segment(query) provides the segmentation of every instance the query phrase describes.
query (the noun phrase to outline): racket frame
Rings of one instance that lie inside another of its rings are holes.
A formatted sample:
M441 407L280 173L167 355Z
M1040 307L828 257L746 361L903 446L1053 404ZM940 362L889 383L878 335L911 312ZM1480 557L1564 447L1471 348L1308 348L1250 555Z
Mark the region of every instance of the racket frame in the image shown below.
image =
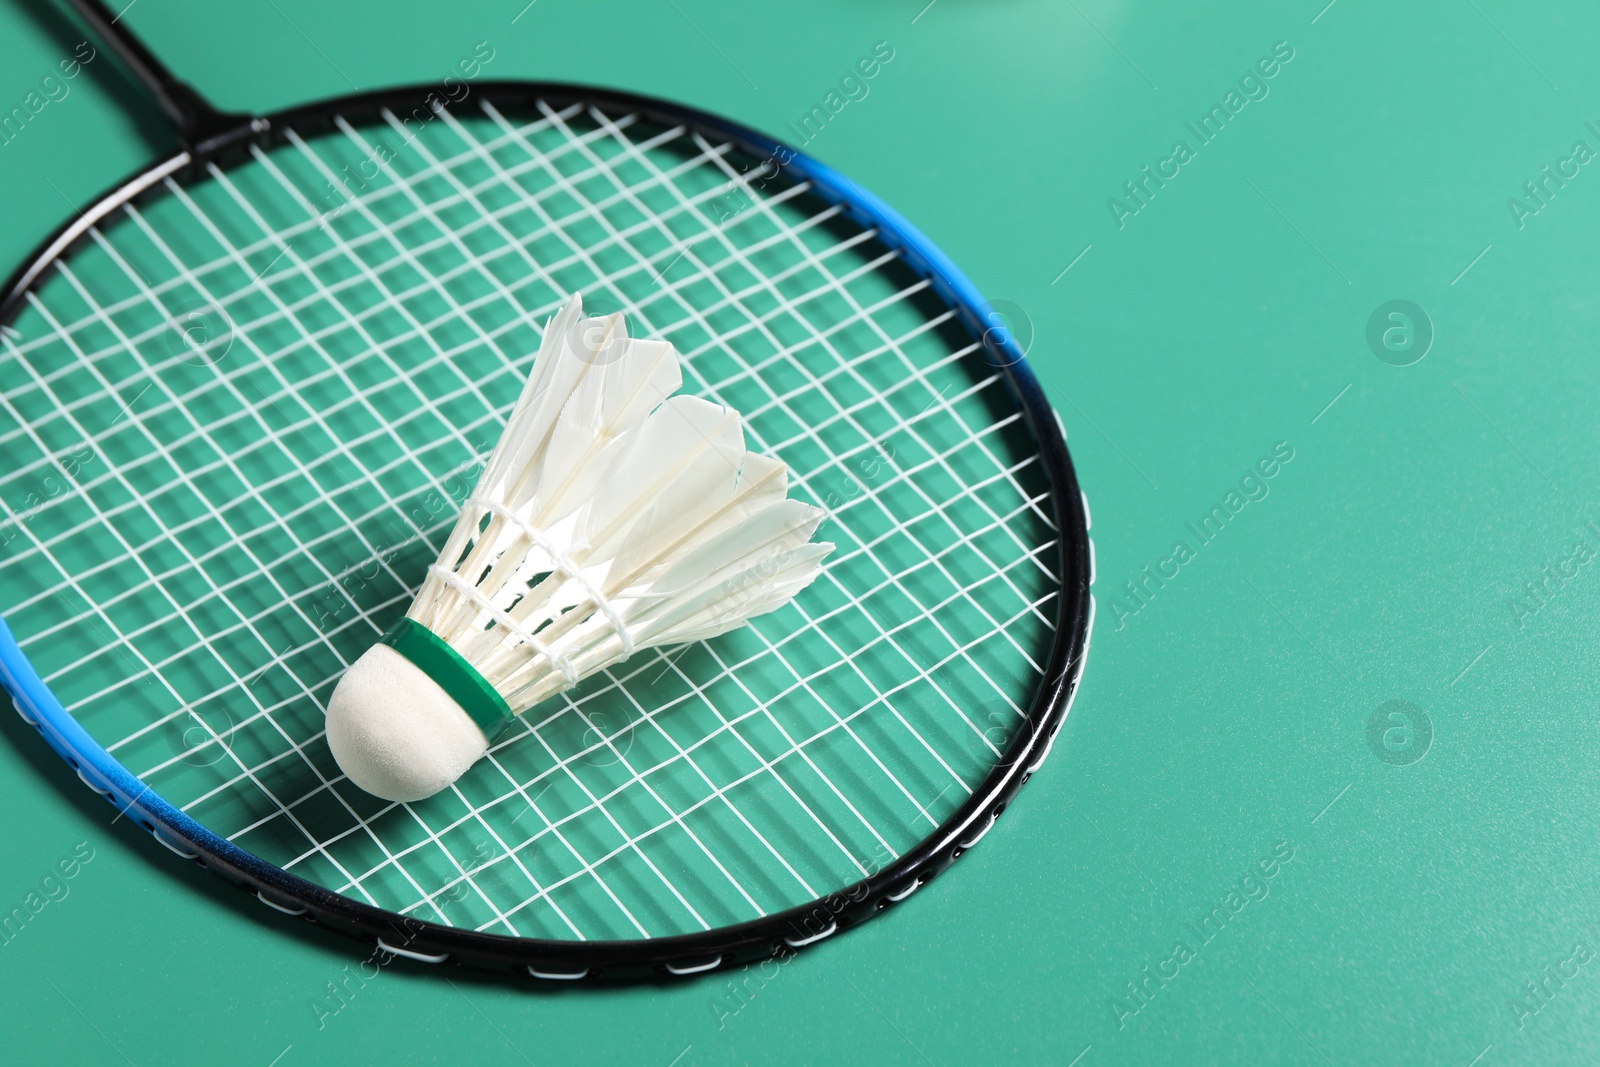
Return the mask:
M472 92L503 110L527 113L538 101L559 108L575 103L632 111L669 127L680 125L727 140L758 158L783 159L781 169L880 237L955 312L1015 399L1036 445L1048 483L1062 584L1053 642L1038 689L1006 751L958 810L911 850L867 877L815 901L747 922L690 934L610 941L536 939L473 931L404 916L361 903L288 872L221 838L152 791L88 734L50 692L0 618L0 681L22 716L89 787L180 857L194 862L272 907L418 962L459 964L553 980L666 978L703 973L789 954L852 927L905 899L949 866L984 835L1045 758L1070 708L1085 663L1094 613L1089 515L1058 420L1015 338L969 280L930 240L885 203L842 174L770 137L721 117L648 96L566 83L496 80L472 83ZM0 290L0 329L8 329L55 264L71 253L103 219L174 180L226 163L254 145L271 145L277 131L331 128L334 117L367 118L439 97L437 87L425 84L347 95L258 117L219 113L169 73L94 0L70 0L73 6L151 92L180 130L181 147L111 189L40 244Z

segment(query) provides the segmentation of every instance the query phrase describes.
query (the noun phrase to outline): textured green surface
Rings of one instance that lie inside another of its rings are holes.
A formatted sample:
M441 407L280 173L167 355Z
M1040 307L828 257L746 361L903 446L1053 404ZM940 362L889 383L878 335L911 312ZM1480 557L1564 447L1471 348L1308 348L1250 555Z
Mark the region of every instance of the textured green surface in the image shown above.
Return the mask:
M260 108L428 76L490 39L498 73L606 82L692 102L775 131L821 102L850 64L887 39L897 58L810 146L919 223L987 292L1023 308L1035 331L1034 362L1056 393L1096 519L1101 617L1083 693L1051 761L979 849L891 917L799 957L740 1006L720 983L541 995L389 966L320 1026L308 1002L357 961L348 944L282 926L121 824L13 719L5 724L6 902L18 902L83 840L95 857L0 955L6 1043L26 1062L118 1061L108 1042L133 1062L528 1062L707 1063L820 1061L1130 1063L1588 1062L1600 1028L1595 837L1593 575L1575 547L1596 515L1592 272L1595 198L1585 166L1519 227L1506 201L1583 142L1600 149L1593 18L1575 5L1535 13L1506 3L1239 5L1215 14L1158 5L939 2L789 7L760 13L707 3L584 5L542 0L511 24L519 6L387 4L381 26L355 9L280 0L218 15L199 4L144 0L128 16L164 57L226 106ZM127 90L81 77L0 153L7 259L153 152L115 103ZM17 103L67 48L10 7L0 13L0 100ZM1391 300L1415 301L1435 327L1427 357L1402 368L1368 350L1368 317ZM1280 40L1295 54L1210 145L1186 130ZM1119 231L1106 201L1181 138L1196 155ZM1280 441L1294 454L1209 545L1188 532ZM1111 598L1125 582L1181 568L1119 631ZM1113 1004L1148 967L1174 975L1121 1027ZM1432 747L1406 751L1399 699L1428 714Z

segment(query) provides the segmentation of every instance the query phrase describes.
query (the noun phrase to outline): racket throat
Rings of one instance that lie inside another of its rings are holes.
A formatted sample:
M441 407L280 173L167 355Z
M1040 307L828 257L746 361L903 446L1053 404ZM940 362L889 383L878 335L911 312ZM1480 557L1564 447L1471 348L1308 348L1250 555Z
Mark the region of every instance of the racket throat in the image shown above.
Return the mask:
M115 55L121 64L139 81L176 127L183 148L194 156L205 157L234 143L257 137L271 127L265 120L217 110L188 84L176 78L121 21L98 0L69 0L72 6L95 34Z

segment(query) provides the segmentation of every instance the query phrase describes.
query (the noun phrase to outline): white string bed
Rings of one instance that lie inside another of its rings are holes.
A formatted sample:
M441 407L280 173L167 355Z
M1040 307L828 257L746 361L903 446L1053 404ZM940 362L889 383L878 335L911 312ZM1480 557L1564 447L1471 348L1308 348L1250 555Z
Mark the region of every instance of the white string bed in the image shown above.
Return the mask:
M115 212L34 294L0 350L0 609L47 684L87 729L150 788L242 847L331 889L391 910L478 930L574 939L655 937L744 921L812 900L879 869L927 835L993 766L1037 688L1060 589L1043 475L1015 405L970 338L893 252L806 187L695 131L577 105L507 114L485 101L410 129L392 114L286 139ZM574 290L593 311L626 310L633 335L670 339L684 356L685 389L744 411L750 447L790 464L796 496L830 510L819 536L840 545L818 581L791 606L708 643L647 652L530 712L451 790L414 806L378 802L341 778L322 737L322 708L337 676L405 609L449 530L529 368L543 323Z

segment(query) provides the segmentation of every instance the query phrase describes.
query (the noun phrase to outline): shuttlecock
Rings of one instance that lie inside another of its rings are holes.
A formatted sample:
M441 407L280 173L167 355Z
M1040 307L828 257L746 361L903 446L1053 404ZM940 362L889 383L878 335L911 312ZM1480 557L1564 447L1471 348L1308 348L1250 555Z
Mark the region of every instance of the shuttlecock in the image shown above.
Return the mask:
M486 752L492 739L511 718L644 648L709 638L785 604L814 579L832 544L809 542L824 512L786 497L787 469L782 462L746 451L740 413L693 396L673 396L682 382L677 353L667 342L629 339L621 314L586 319L576 295L548 323L528 382L460 517L406 615L346 671L327 705L327 738L334 757L352 782L381 799L420 800L451 784Z

